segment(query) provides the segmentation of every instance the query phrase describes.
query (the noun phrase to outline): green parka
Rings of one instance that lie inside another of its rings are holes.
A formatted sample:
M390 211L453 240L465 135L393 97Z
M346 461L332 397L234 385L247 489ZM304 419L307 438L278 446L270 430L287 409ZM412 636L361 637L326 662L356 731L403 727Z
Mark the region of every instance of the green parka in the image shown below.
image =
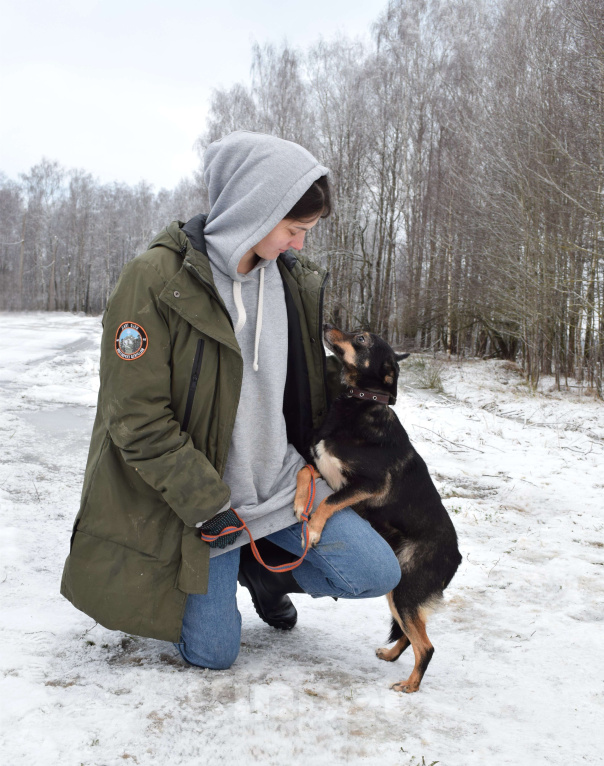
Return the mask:
M216 289L203 241L196 251L182 229L183 223L175 221L160 233L147 251L127 264L108 303L103 320L99 396L79 511L73 527L70 552L64 567L60 593L106 628L178 643L188 593L206 593L210 548L200 540L195 524L212 517L229 501L229 489L222 480L240 395L243 363L230 317ZM313 428L320 426L328 407L328 387L334 396L340 391L336 367L328 373L322 341L322 300L327 274L323 269L287 251L278 258L288 313L288 372L283 402L289 440L306 457ZM116 336L125 323L132 323L144 340L137 355L120 354Z

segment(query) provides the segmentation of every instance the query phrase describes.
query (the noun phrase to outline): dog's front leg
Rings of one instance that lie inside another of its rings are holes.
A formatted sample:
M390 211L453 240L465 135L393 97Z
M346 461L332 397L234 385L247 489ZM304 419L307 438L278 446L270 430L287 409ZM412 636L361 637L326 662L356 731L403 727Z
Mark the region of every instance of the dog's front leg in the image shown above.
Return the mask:
M297 485L294 500L294 511L298 521L302 521L302 515L305 510L308 503L310 492L310 483L313 470L315 479L322 478L316 469L311 469L310 465L306 465L297 473Z
M374 495L374 491L349 484L341 489L335 492L323 500L311 516L308 527L310 543L312 547L316 547L321 537L324 526L328 519L335 513L347 507L364 501L370 498Z

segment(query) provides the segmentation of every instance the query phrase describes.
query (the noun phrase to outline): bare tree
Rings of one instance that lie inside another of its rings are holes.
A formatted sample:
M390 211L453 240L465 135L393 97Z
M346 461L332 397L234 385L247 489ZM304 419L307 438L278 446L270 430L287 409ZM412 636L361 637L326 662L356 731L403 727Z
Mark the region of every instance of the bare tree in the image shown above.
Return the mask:
M552 372L561 387L573 375L603 396L604 324L603 192L604 186L604 18L600 0L391 0L377 17L367 44L341 36L303 51L287 45L253 45L249 83L213 92L206 128L196 143L200 156L209 143L237 128L266 132L304 144L330 168L335 205L332 217L310 234L306 251L329 268L333 278L325 309L339 325L369 327L403 346L444 350L450 354L492 355L520 361L531 383ZM144 248L155 232L173 218L185 220L208 206L201 170L172 190L100 184L83 171L67 171L45 159L17 182L0 177L0 295L1 307L101 311L124 263Z

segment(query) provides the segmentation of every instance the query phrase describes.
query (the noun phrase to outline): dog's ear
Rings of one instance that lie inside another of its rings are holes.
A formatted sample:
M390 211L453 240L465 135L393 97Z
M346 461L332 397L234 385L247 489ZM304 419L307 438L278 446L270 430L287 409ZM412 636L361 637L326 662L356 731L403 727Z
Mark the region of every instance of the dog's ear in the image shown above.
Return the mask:
M411 353L396 353L395 351L395 357L397 362L399 362L409 357Z

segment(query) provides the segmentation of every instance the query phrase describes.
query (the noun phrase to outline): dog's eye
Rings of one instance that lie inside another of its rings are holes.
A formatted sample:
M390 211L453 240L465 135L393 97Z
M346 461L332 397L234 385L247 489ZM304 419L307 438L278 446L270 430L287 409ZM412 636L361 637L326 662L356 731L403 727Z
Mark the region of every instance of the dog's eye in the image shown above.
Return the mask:
M360 343L365 343L365 338L363 335L359 335L356 337L356 341Z

